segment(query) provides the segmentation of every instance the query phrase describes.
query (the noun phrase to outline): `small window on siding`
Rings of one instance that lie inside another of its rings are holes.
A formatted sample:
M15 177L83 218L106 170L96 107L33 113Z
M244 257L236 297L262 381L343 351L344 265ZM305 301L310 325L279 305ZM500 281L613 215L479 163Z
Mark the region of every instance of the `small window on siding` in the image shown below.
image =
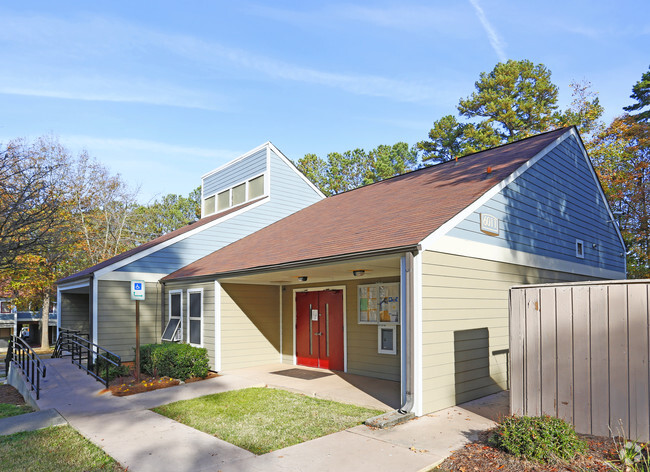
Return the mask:
M264 193L264 175L255 178L249 181L249 200L262 196Z
M396 344L396 329L395 325L391 325L387 326L383 325L378 325L378 353L383 354L390 354L394 355L397 353Z
M217 208L218 210L222 210L226 209L230 207L230 192L231 191L227 190L223 192L222 192L217 195Z
M232 188L232 206L238 205L244 203L246 200L246 184L244 183Z
M584 258L584 242L581 240L576 239L576 247L575 245L576 251L576 257L580 258Z
M188 291L188 340L190 344L197 346L202 346L202 291Z
M204 200L204 215L209 215L214 213L215 211L215 197L214 195L210 197L209 197Z
M174 291L169 293L169 316L167 325L163 333L162 340L165 341L182 341L182 291Z

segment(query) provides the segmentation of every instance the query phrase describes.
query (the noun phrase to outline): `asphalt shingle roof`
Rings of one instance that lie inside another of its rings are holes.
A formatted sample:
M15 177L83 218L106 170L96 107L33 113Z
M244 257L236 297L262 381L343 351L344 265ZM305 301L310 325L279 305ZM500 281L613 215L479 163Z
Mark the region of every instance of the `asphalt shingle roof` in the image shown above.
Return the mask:
M569 132L569 128L563 128L495 148L466 156L453 161L425 168L324 199L196 261L163 278L168 280L224 274L279 266L285 264L417 245L430 234L516 170L563 134Z

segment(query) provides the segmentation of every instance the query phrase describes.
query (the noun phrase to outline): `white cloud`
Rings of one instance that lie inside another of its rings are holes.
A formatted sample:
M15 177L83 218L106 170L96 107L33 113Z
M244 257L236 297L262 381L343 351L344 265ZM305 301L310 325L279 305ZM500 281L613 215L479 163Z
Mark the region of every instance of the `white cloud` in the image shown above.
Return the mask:
M504 45L501 39L487 18L478 0L470 0L470 2L474 8L479 19L488 37L490 43L497 56L501 62L507 62L507 56L504 49Z

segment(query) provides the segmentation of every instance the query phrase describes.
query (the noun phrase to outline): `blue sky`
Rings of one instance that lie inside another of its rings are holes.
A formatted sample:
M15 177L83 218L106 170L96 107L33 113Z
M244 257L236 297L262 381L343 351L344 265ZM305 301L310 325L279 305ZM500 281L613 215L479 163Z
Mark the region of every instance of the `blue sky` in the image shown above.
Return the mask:
M425 139L433 121L446 114L455 114L459 98L471 95L480 73L507 59L526 59L547 65L559 89L562 108L570 103L570 81L588 79L599 94L608 121L630 102L631 87L650 66L650 1L557 1L533 2L489 0L399 2L227 1L5 1L0 4L0 140L54 134L73 151L85 149L134 187L139 186L141 202L168 193L186 194L200 183L200 175L269 140L294 161L309 152L320 154L405 141L410 144Z

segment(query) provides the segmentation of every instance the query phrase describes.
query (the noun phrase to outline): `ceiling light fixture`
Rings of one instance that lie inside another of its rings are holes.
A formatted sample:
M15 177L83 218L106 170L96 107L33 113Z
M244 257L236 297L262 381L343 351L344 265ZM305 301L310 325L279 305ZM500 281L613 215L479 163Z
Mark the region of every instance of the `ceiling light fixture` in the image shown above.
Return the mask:
M308 280L308 276L300 276L299 275L298 280L302 282L306 282Z
M353 270L353 275L356 277L363 276L365 274L365 270Z

